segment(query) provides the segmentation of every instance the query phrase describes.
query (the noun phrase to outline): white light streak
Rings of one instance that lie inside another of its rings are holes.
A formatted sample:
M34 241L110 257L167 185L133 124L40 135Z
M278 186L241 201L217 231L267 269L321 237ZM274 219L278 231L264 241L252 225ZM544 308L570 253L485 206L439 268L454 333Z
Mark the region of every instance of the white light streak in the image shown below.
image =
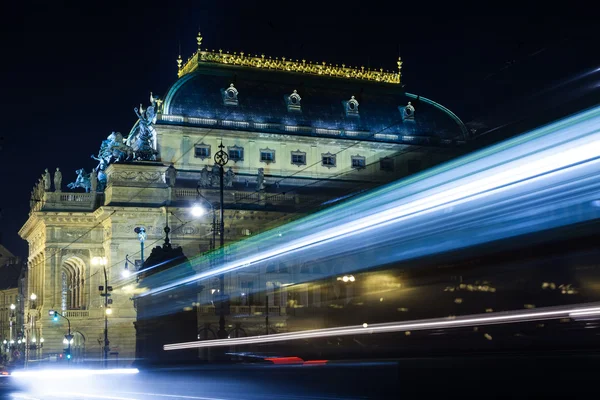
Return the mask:
M135 368L126 368L104 369L95 370L91 369L86 369L70 368L68 369L44 369L36 370L16 371L11 375L15 378L29 378L33 377L38 378L57 378L86 377L100 375L126 375L139 373L139 370Z
M600 305L589 305L575 308L547 308L534 310L491 313L457 317L451 319L445 318L374 324L365 324L358 326L350 326L293 332L261 336L257 336L233 339L223 339L181 343L164 345L164 350L176 350L192 348L201 348L250 344L275 342L291 340L320 338L324 337L358 335L367 333L371 334L407 331L414 331L438 329L445 329L483 325L531 322L531 321L559 319L576 316L600 315Z
M227 400L222 398L206 397L180 395L172 394L174 395L167 394L153 393L131 392L118 392L120 393L133 395L137 395L151 397L163 397L181 399L187 399L210 400Z

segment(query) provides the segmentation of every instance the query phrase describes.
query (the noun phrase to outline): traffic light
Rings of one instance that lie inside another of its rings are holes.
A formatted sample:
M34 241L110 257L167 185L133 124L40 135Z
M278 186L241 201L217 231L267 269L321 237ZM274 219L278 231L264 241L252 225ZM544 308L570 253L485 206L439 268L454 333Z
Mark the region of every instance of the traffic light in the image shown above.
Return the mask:
M69 348L65 349L64 348L63 354L64 352L64 357L68 360L70 360L72 356L71 357L71 353Z
M58 321L59 319L59 314L54 310L49 310L48 313L51 318L52 316L53 321Z

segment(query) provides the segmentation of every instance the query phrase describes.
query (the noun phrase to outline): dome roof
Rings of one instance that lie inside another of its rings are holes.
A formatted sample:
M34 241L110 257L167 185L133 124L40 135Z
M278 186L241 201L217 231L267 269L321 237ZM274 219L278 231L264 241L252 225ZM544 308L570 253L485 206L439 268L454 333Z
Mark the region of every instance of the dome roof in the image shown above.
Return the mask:
M313 136L332 135L342 138L426 144L447 144L467 139L467 131L460 119L446 108L428 99L404 92L401 85L355 79L346 79L263 69L256 69L225 65L206 64L183 76L171 87L165 97L163 111L158 123L168 123L200 125L207 124L221 124L230 129L305 134ZM411 102L414 107L414 118L406 118L405 108Z

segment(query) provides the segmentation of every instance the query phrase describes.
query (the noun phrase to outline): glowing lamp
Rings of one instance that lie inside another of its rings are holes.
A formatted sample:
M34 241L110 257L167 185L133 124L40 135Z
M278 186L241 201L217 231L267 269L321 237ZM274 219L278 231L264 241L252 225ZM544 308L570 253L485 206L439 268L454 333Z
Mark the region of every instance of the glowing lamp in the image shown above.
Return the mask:
M191 209L191 214L195 217L199 217L203 216L206 212L206 209L199 203L194 203Z

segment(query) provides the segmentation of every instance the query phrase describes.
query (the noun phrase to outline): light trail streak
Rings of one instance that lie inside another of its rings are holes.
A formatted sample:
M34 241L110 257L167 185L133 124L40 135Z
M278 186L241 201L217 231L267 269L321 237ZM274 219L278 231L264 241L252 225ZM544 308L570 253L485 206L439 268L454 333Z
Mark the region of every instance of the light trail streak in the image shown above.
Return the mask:
M284 236L290 240L286 243L277 245L277 238L266 245L266 249L232 262L226 262L220 267L165 284L160 284L137 297L141 297L161 292L196 281L245 268L291 253L330 243L335 240L344 239L395 223L427 214L445 207L451 207L505 191L516 185L530 184L549 175L564 174L581 163L590 162L600 156L600 107L592 112L583 113L577 117L572 117L541 130L548 136L537 137L538 133L525 135L517 141L509 141L513 146L502 144L494 147L497 151L483 150L484 158L480 155L472 161L461 164L454 170L448 171L447 167L439 168L440 176L429 174L420 181L411 180L413 185L397 184L373 192L327 211L324 215L328 215L327 221L315 221L313 217L307 218L299 238L293 238L294 234L288 234L285 227L277 230L286 232ZM253 239L248 239L237 251L243 253ZM349 215L348 205L357 210ZM335 223L327 223L338 213ZM261 239L257 237L254 241L257 245ZM468 160L474 157L464 157Z
M228 400L223 398L208 397L192 396L189 395L169 394L153 393L139 392L118 392L120 393L134 395L138 395L148 397L161 397L181 399L188 399L209 400Z
M135 368L125 368L103 369L94 370L92 369L68 368L70 369L46 369L32 370L16 371L12 373L12 378L29 378L33 377L38 378L49 378L82 377L86 377L100 375L130 375L139 373L139 370Z
M232 339L224 339L188 342L164 345L164 350L168 351L185 349L244 345L249 344L261 344L292 340L322 338L334 336L346 336L411 331L446 329L484 325L491 325L529 322L543 320L551 320L581 316L600 315L600 304L593 304L581 307L556 307L533 310L479 314L452 318L444 318L373 324L362 324L364 325L321 329Z

